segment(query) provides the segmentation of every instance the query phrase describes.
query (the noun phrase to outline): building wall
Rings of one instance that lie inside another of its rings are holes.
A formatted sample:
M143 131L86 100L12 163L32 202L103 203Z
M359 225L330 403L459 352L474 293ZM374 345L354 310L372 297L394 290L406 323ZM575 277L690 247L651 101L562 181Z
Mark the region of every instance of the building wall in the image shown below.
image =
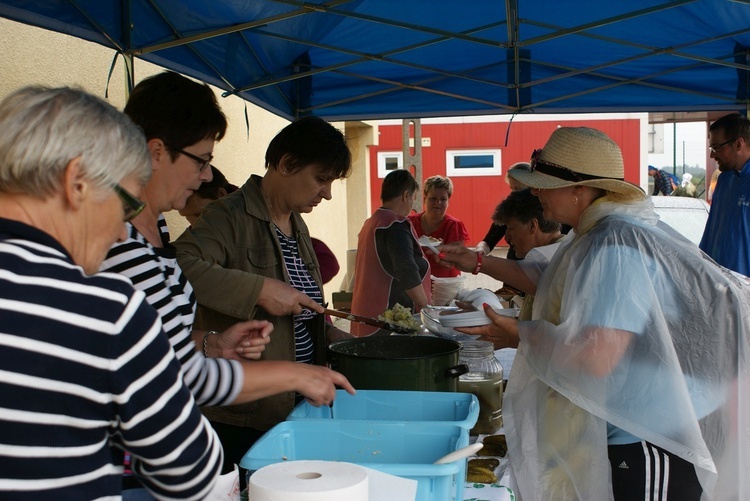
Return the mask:
M109 83L108 75L115 55L114 51L96 44L61 34L0 18L0 100L16 89L25 85L76 86L106 99L120 110L126 102L126 89L122 57L117 59ZM213 89L229 123L227 134L214 150L214 163L233 184L241 185L252 174L263 174L265 149L273 136L289 122L235 96L223 98L219 89ZM345 272L346 254L349 244L346 227L333 223L347 217L347 181L334 182L332 200L319 205L314 213L303 215L313 235L320 238L333 250L342 266L342 271L326 288L326 296L330 302L330 293L337 290ZM136 83L145 77L164 71L161 67L136 59L135 64ZM178 236L187 226L187 222L175 211L166 214L172 237ZM245 113L250 123L249 130L246 126ZM333 124L343 129L344 123ZM361 162L359 168L363 168L366 162Z
M647 114L609 115L564 116L541 116L534 119L517 117L509 124L509 117L487 117L483 120L454 119L422 120L422 161L423 177L420 182L432 175L447 176L446 155L447 150L466 149L500 149L501 173L492 175L467 177L450 176L454 186L454 192L450 200L448 213L462 220L470 233L470 245L474 245L483 239L491 223L491 216L497 204L511 192L504 178L508 167L517 162L528 161L533 151L543 146L553 131L560 126L584 126L600 129L612 138L622 149L625 166L625 179L638 185L643 184L642 172L646 169L641 151L643 126L647 121ZM377 166L377 152L399 152L402 148L401 122L385 121L379 123L379 144L369 147L370 162L371 212L377 208L382 180L379 176Z

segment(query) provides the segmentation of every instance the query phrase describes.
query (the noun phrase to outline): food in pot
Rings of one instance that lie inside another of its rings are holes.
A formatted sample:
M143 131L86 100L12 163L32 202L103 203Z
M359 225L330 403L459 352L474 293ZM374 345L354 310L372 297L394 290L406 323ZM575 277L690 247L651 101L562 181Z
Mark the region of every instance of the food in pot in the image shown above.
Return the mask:
M378 316L378 320L404 328L416 332L420 330L421 326L413 316L411 309L403 306L397 303L390 309L385 310L382 314Z

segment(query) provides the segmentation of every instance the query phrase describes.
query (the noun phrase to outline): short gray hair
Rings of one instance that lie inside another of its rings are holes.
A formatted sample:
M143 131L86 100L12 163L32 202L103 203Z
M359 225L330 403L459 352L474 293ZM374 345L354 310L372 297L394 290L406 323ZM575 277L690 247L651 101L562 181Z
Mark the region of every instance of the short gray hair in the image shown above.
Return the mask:
M108 188L128 176L134 176L144 185L151 175L150 157L144 134L129 118L108 103L82 90L65 87L57 88L30 86L15 91L0 103L0 192L24 194L40 197L46 197L56 192L60 187L66 167L70 161L80 156L83 172L96 188Z

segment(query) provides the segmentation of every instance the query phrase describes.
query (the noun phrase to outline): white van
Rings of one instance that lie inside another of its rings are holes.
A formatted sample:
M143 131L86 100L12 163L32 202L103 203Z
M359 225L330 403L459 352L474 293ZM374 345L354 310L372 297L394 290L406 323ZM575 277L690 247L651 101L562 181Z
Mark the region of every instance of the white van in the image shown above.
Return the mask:
M668 224L697 245L700 243L707 220L709 212L709 206L703 199L677 196L651 196L655 208L655 212L659 215L661 220Z

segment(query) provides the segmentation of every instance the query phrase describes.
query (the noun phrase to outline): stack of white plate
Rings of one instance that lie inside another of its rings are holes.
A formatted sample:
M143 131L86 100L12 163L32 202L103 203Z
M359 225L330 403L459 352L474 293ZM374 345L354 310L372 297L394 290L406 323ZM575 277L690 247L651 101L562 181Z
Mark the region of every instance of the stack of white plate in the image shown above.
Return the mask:
M442 306L447 305L452 301L458 297L463 288L463 284L465 280L465 276L449 277L438 277L432 276L432 299L431 304L433 305Z
M480 336L477 335L471 335L459 332L450 327L443 326L440 321L440 313L447 311L457 311L458 307L438 306L429 306L421 309L420 313L423 326L430 332L444 338L456 341L462 341L476 339Z
M482 310L473 311L473 310L460 313L454 313L444 312L438 316L438 320L443 327L455 328L458 327L470 327L487 325L492 322ZM497 308L493 307L494 311L499 314L512 317L518 316L518 310L513 308Z

